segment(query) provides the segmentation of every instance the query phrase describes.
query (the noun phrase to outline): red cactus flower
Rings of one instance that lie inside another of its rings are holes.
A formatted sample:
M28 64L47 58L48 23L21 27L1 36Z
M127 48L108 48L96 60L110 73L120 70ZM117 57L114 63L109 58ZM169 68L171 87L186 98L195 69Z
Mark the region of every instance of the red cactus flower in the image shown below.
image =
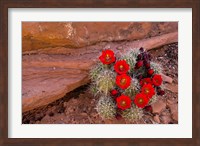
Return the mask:
M148 103L149 101L149 97L148 99L146 95L142 93L138 93L135 97L134 102L136 106L140 108L144 108Z
M150 64L151 63L147 62L145 64L146 69L149 69L150 68Z
M136 69L138 69L143 66L143 62L144 61L140 60L136 63L135 68Z
M114 66L115 71L119 74L124 74L128 72L129 68L129 66L125 60L121 60L117 62L116 63Z
M116 79L116 83L121 89L125 89L129 87L131 82L131 77L125 74L121 74L123 75L117 75Z
M111 93L112 96L114 96L118 94L118 91L116 90L112 90Z
M106 51L102 51L102 55L99 57L100 61L104 64L111 64L111 63L115 62L116 58L115 59L114 52L111 50L104 50Z
M153 69L149 69L147 72L149 76L150 75L151 76L154 72L154 70Z
M124 110L131 107L131 100L129 96L122 95L116 99L117 103L117 107L123 110Z
M152 96L156 94L155 93L153 86L150 84L146 84L141 88L143 89L141 89L143 94L145 94L148 98L152 98Z
M160 86L162 83L162 79L161 75L157 74L155 74L152 79L152 83L156 86Z
M151 78L145 78L140 81L140 85L142 86L149 83L150 85L152 83Z

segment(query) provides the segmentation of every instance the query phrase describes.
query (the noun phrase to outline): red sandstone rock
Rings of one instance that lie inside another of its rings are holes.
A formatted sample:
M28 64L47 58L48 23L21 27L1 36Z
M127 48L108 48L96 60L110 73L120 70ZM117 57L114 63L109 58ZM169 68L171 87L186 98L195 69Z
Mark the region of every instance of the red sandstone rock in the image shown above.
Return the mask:
M85 52L90 53L96 53L104 49L109 48L120 51L122 53L127 51L128 49L133 48L140 48L141 46L148 50L155 48L157 48L161 46L173 43L178 42L178 32L172 32L174 33L165 34L160 36L156 36L151 38L135 41L126 42L101 42L97 44L84 47L80 48L59 47L51 47L43 48L43 49L23 51L23 54L55 54L73 55L76 54L81 55L85 53ZM170 81L171 83L173 80L171 78L163 76L163 78Z
M151 112L159 114L165 109L166 109L166 103L164 102L165 101L159 100L158 101L152 104L152 109L153 111Z
M161 116L160 118L162 122L162 123L167 124L169 124L172 120L170 116L168 115L164 116Z
M172 117L175 121L178 121L178 104L171 104L170 106L169 104L170 111L171 109Z
M160 120L159 115L155 115L153 118L156 123L160 123Z
M37 55L33 56L24 56L23 59L23 71L22 94L22 102L23 112L40 106L45 105L56 100L57 99L64 96L67 92L71 91L76 88L87 83L89 81L88 77L88 73L85 69L86 67L90 65L90 61L85 61L85 64L83 60L82 59L82 64L76 57L74 61L71 57L71 61L69 61L69 58L62 56L57 56L52 57L44 55ZM59 61L57 60L59 57Z
M29 51L41 49L49 47L53 48L54 47L59 47L78 48L83 47L101 42L121 41L124 40L128 41L133 40L138 40L156 36L174 32L178 30L178 22L171 23L173 22L97 22L90 22L92 23L84 22L22 22L22 39L23 51Z
M167 100L167 105L176 104L177 104L177 99L175 98L170 98L168 99Z
M163 74L161 74L163 81L167 82L168 83L172 83L173 81L174 80L170 77Z
M178 93L178 85L176 84L166 84L165 87L166 89L172 92L177 93Z

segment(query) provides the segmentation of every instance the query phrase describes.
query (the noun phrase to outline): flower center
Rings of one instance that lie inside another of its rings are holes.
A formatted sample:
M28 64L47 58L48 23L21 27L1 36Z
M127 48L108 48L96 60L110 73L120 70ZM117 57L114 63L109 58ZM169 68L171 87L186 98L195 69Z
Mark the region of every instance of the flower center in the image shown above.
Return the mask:
M121 71L125 68L124 67L123 65L120 65L119 68Z
M109 53L108 55L107 53L105 58L108 63L111 59Z
M138 101L140 104L143 103L143 99L141 97Z
M147 87L145 90L146 95L147 94L149 93L149 89Z
M124 102L123 100L121 103L121 106L125 106L126 104L125 100Z
M123 86L126 82L126 79L124 78L122 78L120 82Z

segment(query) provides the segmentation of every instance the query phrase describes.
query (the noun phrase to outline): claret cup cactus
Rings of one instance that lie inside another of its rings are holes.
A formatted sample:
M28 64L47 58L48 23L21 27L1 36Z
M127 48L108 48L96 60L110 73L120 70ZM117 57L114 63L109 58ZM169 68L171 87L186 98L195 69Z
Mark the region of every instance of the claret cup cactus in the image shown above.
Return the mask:
M92 68L90 72L91 84L91 90L95 96L99 96L99 100L96 107L98 114L104 119L111 119L116 118L117 120L119 116L130 122L134 122L142 118L144 110L149 108L157 99L158 96L164 95L164 87L162 83L162 78L160 74L162 71L162 67L157 63L151 61L151 55L142 48L138 49L130 49L127 53L116 56L112 50L104 50L99 57L99 62Z

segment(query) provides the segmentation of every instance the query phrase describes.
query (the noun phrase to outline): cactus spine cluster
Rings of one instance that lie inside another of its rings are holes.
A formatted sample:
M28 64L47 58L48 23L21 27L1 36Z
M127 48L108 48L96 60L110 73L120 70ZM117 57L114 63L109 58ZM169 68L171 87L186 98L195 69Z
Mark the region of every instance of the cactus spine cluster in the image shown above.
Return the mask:
M96 107L97 111L102 118L105 119L111 119L115 117L116 113L116 104L115 104L113 99L110 97L101 97L98 102Z
M141 117L142 119L143 113L142 109L137 108L135 105L132 105L131 108L127 109L122 112L122 117L127 121L134 122L140 119Z

